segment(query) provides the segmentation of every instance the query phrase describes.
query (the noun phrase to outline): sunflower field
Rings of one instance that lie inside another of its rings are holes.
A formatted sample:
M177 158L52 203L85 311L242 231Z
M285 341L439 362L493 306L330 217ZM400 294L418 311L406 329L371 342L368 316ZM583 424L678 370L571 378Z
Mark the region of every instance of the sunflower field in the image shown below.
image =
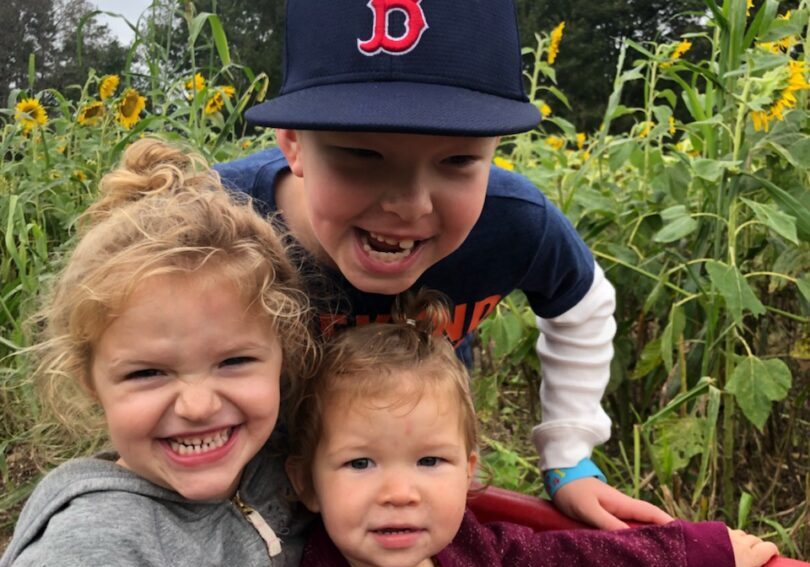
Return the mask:
M810 131L808 63L810 0L789 11L776 0L706 0L705 28L671 44L624 42L603 121L597 131L581 132L559 114L570 102L555 85L554 61L561 50L577 48L566 43L564 21L532 38L524 50L526 85L544 120L535 132L503 138L495 163L529 177L572 220L617 289L617 332L611 378L604 404L614 423L613 438L594 455L614 486L687 519L720 519L775 541L785 556L810 557ZM0 549L4 546L21 505L40 476L66 458L99 450L105 440L71 435L43 417L28 377L29 315L73 239L75 219L95 197L98 178L111 168L129 143L148 134L182 142L214 162L230 160L274 144L272 130L249 130L242 119L243 110L265 97L270 78L231 60L226 31L215 13L196 13L183 11L187 41L183 65L172 63L155 29L138 29L127 67L112 75L91 74L69 93L17 85L0 114L0 406ZM483 323L477 340L473 386L484 429L484 461L496 485L537 494L542 490L528 431L540 418L534 319L523 297L514 293ZM643 87L643 105L629 105L623 92L630 87ZM708 57L691 58L699 44Z

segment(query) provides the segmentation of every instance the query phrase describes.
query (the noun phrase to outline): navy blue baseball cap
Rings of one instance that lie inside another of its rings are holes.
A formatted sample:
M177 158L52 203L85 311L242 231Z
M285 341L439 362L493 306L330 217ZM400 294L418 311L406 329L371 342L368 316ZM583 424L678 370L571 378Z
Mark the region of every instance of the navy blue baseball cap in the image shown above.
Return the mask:
M245 117L252 124L292 129L394 132L479 136L501 135L532 130L542 118L524 92L520 44L513 0L287 0L284 81L278 97L248 109Z

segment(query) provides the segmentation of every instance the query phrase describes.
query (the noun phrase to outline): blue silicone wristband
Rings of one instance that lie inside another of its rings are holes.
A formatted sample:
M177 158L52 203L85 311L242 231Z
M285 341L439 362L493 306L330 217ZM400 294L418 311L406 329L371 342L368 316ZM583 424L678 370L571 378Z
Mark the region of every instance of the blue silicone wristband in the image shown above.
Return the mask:
M595 477L603 482L607 482L606 477L593 461L589 458L584 458L573 467L565 468L556 468L545 471L543 475L545 487L548 494L552 498L559 488L575 480L583 478Z

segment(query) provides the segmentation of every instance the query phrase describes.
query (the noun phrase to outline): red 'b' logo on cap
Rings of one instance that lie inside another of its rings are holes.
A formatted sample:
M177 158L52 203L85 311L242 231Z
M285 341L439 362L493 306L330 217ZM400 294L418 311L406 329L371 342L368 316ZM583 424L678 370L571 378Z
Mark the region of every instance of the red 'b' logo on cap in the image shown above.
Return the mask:
M368 5L374 14L373 35L369 40L357 40L358 49L365 55L370 56L383 52L393 55L401 55L409 52L417 45L423 33L428 27L423 10L420 5L421 0L369 0ZM389 31L389 16L396 11L402 12L405 17L404 27L405 31L400 37L392 37Z

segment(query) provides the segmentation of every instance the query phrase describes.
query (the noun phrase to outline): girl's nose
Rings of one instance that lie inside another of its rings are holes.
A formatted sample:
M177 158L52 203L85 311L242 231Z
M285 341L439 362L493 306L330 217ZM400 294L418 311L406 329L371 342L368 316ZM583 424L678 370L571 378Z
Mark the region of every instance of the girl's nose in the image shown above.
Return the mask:
M175 413L180 417L186 420L194 422L201 422L207 420L218 412L222 408L222 403L218 393L207 384L205 380L183 383L175 403Z

